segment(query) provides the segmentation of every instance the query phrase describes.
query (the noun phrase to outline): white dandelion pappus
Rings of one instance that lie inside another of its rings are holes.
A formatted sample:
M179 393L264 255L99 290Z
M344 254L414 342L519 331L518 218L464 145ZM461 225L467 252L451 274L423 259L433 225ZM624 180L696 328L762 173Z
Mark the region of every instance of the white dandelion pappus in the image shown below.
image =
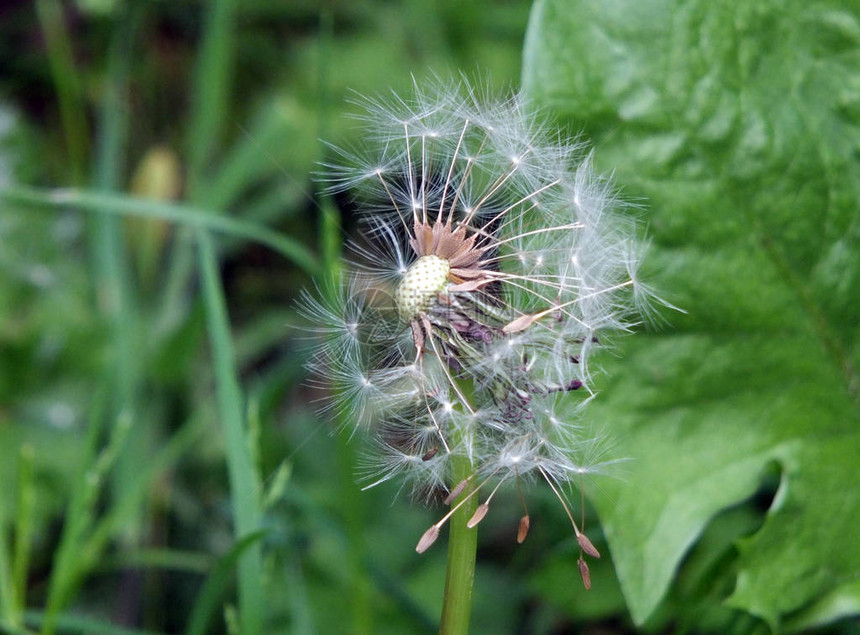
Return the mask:
M591 397L589 359L603 333L628 329L645 294L637 288L636 269L640 260L633 219L622 213L609 181L594 174L591 156L580 142L566 142L534 116L519 95L501 101L478 95L466 85L437 85L426 91L417 87L412 99L365 100L366 147L361 152L338 151L340 163L324 165L331 190L347 190L355 197L362 234L351 244L355 257L342 283L324 300L305 293L302 308L324 338L310 365L334 388L331 405L374 439L367 463L370 486L393 479L425 494L446 487L451 502L465 486L450 482L450 458L465 455L473 467L471 495L491 490L468 525L478 524L501 484L544 480L563 504L584 553L596 556L596 550L579 530L561 492L577 478L606 466L593 458L595 443L573 419L576 406L558 407L576 390L582 406ZM418 552L430 547L453 509L420 539ZM520 522L518 541L523 541L529 525L528 513Z

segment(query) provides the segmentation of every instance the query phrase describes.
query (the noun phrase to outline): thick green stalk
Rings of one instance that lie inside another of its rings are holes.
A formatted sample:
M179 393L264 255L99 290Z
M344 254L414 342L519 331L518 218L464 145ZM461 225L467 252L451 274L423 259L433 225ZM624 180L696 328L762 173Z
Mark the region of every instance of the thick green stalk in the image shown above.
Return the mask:
M473 495L454 513L449 522L449 533L447 571L440 631L444 635L464 635L468 633L471 608L477 545L477 528L467 528L467 523L476 511L478 504L477 495ZM453 464L452 476L454 485L473 475L473 469L470 460L465 456L456 456L452 458ZM474 484L471 480L469 484L457 500L459 502L472 493Z

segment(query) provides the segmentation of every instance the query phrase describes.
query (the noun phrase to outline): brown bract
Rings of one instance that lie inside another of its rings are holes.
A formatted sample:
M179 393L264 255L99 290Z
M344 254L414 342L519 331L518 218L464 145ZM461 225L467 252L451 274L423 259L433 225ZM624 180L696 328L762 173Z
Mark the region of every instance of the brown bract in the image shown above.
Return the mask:
M493 281L495 272L487 268L481 257L492 247L488 240L481 244L478 240L481 234L473 229L470 233L467 225L460 223L455 228L451 218L444 222L439 217L432 225L425 217L423 220L416 216L413 221L413 231L409 241L412 248L419 258L432 255L445 260L450 264L448 279L454 286L448 290L467 292L473 291ZM418 317L413 318L411 325L417 354L421 355L426 337L431 337L428 320Z
M455 229L450 221L443 223L438 218L432 226L426 221L420 222L417 218L413 224L413 235L410 239L411 246L419 257L434 255L449 262L451 267L449 278L453 283L457 284L470 280L477 280L488 272L481 267L481 257L489 247L476 245L477 233L473 232L467 236L467 228L461 224Z

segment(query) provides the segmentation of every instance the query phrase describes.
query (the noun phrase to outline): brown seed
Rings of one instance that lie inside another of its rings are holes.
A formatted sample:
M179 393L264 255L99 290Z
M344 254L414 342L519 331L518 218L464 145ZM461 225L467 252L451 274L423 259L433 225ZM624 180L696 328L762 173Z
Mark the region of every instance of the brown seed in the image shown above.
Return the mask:
M476 290L482 286L492 282L492 279L486 278L484 279L472 280L449 286L447 290L451 292L468 292Z
M578 561L578 566L581 577L586 590L590 590L591 586L590 573L589 568L586 562L581 558Z
M477 509L473 515L467 523L467 528L472 528L478 524L484 517L487 514L489 507L487 503L479 505Z
M433 447L435 448L432 448L422 456L422 461L428 461L432 459L437 453L439 448L437 447Z
M540 314L534 314L530 315L528 314L519 317L504 326L502 330L506 333L514 333L527 329L535 321L539 318Z
M433 525L423 534L416 547L416 553L424 553L436 540L438 538L440 529L437 525Z
M526 538L529 530L530 524L530 519L528 515L525 515L520 519L517 536L517 540L518 544L522 544Z
M579 533L577 536L577 540L582 550L588 555L595 558L599 558L601 557L599 552L590 541L585 534Z
M446 505L450 505L462 492L465 488L468 480L464 479L455 486L448 495L443 502Z
M422 329L420 324L416 320L412 320L410 324L414 344L417 351L422 351L424 346L424 333Z

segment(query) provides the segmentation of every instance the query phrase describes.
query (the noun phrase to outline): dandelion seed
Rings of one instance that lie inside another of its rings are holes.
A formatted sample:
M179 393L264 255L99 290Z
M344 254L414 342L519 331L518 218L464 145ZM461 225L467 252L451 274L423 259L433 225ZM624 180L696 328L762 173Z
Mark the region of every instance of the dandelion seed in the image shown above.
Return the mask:
M423 534L416 547L416 553L423 553L435 542L439 535L440 529L437 525L433 525Z
M422 553L435 542L443 525L461 505L488 487L491 493L467 522L473 528L488 512L490 501L501 486L514 481L525 508L520 483L546 482L561 503L584 554L599 558L599 553L579 529L564 496L579 476L601 472L609 463L594 453L601 444L580 425L579 415L592 396L589 356L600 346L599 334L630 330L652 297L636 273L641 259L634 221L615 197L609 181L594 174L591 155L579 141L568 142L532 115L521 96L495 101L478 95L466 85L440 84L429 90L417 88L412 99L365 100L366 147L363 153L340 151L323 173L333 191L348 190L357 202L360 231L350 245L353 257L342 282L321 301L305 293L302 309L323 341L310 366L335 386L329 407L345 414L374 439L366 462L369 487L395 478L425 497L436 488L450 492L444 500L449 506L472 483L469 493L422 536L415 550ZM451 462L466 457L473 475L453 485ZM531 521L527 510L518 523L517 542L525 540ZM591 585L587 564L580 558L578 566L587 589Z
M598 550L594 546L584 533L578 533L577 536L577 541L584 553L592 557L599 559L601 556Z
M522 544L525 540L527 536L530 526L530 519L528 515L525 515L521 517L518 528L517 537L517 543Z
M477 509L471 518L467 522L467 527L472 528L476 526L486 515L489 509L489 505L486 503L482 503L484 504L479 505Z
M454 487L443 501L445 505L450 505L463 491L468 483L465 479L461 481Z
M577 563L580 575L586 590L590 590L591 586L590 571L588 566L584 559L580 558Z

